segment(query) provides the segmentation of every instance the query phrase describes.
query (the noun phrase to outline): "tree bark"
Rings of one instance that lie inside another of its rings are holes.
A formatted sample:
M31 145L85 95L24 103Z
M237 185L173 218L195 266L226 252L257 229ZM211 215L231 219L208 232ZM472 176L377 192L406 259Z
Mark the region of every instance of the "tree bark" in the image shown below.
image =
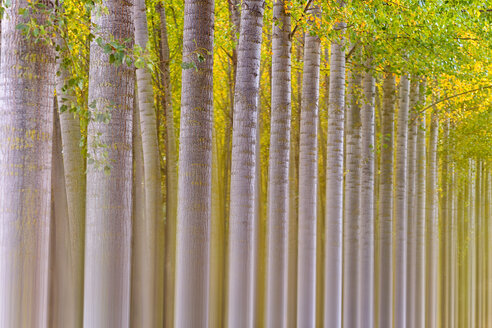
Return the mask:
M426 307L428 312L427 323L427 327L437 327L437 323L438 287L438 265L439 255L438 251L439 243L438 218L437 205L437 193L436 189L437 181L437 152L438 130L438 120L437 113L434 111L431 118L429 136L429 148L427 152L426 177L426 183L425 218L420 218L418 213L418 227L424 220L426 235L426 242L422 253L425 258L426 275L425 282L425 288L427 292ZM419 258L419 249L417 249L417 261ZM420 209L419 200L417 200L418 209ZM422 149L418 144L418 151ZM419 246L419 239L416 244ZM420 128L419 132L424 129Z
M59 51L56 64L57 68L56 87L57 103L60 110L59 121L61 136L64 172L66 198L68 213L65 219L68 221L67 242L63 248L67 253L68 260L58 273L57 279L66 279L67 286L59 286L65 291L57 301L63 309L55 325L61 327L81 327L83 319L84 251L85 196L86 181L84 160L80 146L81 136L79 113L74 113L71 108L76 99L72 90L67 84L70 78L70 70L63 66L62 62L66 53ZM57 42L63 50L62 38L58 36ZM58 4L58 11L63 12L63 4ZM60 108L65 104L63 112Z
M326 188L325 251L325 273L324 322L324 328L340 328L342 323L341 315L342 311L342 230L343 208L343 155L344 133L345 81L345 63L344 38L331 44L330 83L328 118L327 149L327 156ZM346 25L342 22L335 27L343 32Z
M82 304L77 304L76 294L74 292L78 286L73 282L74 273L80 275L80 272L73 272L72 263L72 259L70 251L71 247L71 238L69 218L63 161L63 155L59 114L57 106L55 104L54 109L53 132L51 181L52 185L52 202L51 215L52 215L50 239L50 278L49 327L82 327Z
M45 26L53 8L53 2L46 0L38 1L47 8L34 11L30 8L25 16L18 13L21 8L29 8L27 0L12 1L5 11L2 21L0 79L0 166L3 170L0 176L0 247L0 327L48 327L48 296L49 292L48 279L51 202L52 135L53 129L53 93L55 81L55 55L53 47L41 41L37 42L23 35L17 25L33 19L41 26Z
M407 173L407 144L408 122L409 100L409 79L407 75L403 75L400 80L399 105L397 128L395 178L395 202L394 235L395 239L394 244L395 271L394 294L394 304L395 308L394 313L394 324L398 327L404 328L406 324L406 256L407 218L407 189L406 185Z
M360 195L360 165L361 155L360 151L361 127L360 107L361 81L361 76L356 67L352 67L349 76L348 100L346 118L346 154L344 208L343 241L343 327L356 327L359 321L358 284L358 255L359 247Z
M212 74L213 60L214 0L190 0L185 3L185 10L183 42L183 59L197 68L183 69L182 78L182 98L180 140L178 206L176 282L175 295L175 327L206 327L208 323L210 221L211 223L211 170L212 158L213 78ZM201 63L197 58L202 58Z
M132 214L132 124L134 93L134 69L124 64L119 66L109 63L109 56L94 40L91 44L91 53L89 77L89 104L96 104L91 110L91 119L88 126L88 152L86 204L84 309L84 327L128 327L130 323L130 282L131 260ZM99 28L97 33L105 42L109 42L111 36L121 43L128 39L133 40L132 3L109 0L102 2L102 6L107 7L107 13L96 13L94 9L92 21ZM97 116L110 117L109 123L100 120ZM132 42L126 46L132 47Z
M255 198L257 185L255 177L258 173L256 169L257 151L257 115L259 95L259 81L264 4L264 0L244 0L241 18L241 26L238 49L238 62L235 88L232 145L231 182L229 234L229 260L228 299L227 297L228 310L227 327L254 327L254 294L255 287L254 280L256 236L255 223Z
M381 145L381 153L379 199L379 280L379 302L378 306L379 312L379 327L383 328L392 327L393 323L393 261L392 259L393 253L393 153L394 117L395 95L395 76L391 73L386 71L383 86L383 98L381 132L382 136Z
M275 0L274 5L273 16L274 24L273 28L272 86L272 102L270 148L268 194L268 207L267 294L266 319L268 327L282 327L286 324L287 308L288 227L289 172L290 119L291 115L291 64L290 17L286 12L286 4L284 0Z
M174 327L174 301L175 279L176 251L176 229L177 207L178 180L177 169L177 159L176 140L174 124L172 101L170 70L170 51L168 42L166 12L164 4L159 7L160 21L160 34L161 62L160 66L161 70L161 81L163 89L163 94L161 101L166 120L165 125L165 138L166 174L165 178L166 188L166 208L164 260L164 321L164 328L170 328ZM162 243L159 237L157 238L158 246ZM162 231L159 227L157 231Z
M305 36L301 115L300 124L299 185L299 212L298 235L297 279L297 327L315 327L316 317L316 255L317 233L317 188L318 182L317 178L318 168L318 116L319 94L320 52L320 38L316 35L311 35L309 30ZM312 7L307 13L317 19L320 12L318 7Z
M406 313L406 327L414 327L416 320L416 307L421 307L424 303L421 298L417 302L416 295L416 233L417 231L415 211L416 197L416 178L417 172L416 168L417 136L417 131L418 127L417 122L418 108L417 108L419 93L419 81L418 77L412 76L410 89L409 108L408 135L407 175L406 183L407 185L407 253L407 281L406 288L407 292ZM424 321L420 326L426 326Z
M360 232L359 263L360 263L358 280L360 283L359 287L360 293L359 297L360 319L358 325L359 327L374 328L374 228L374 185L375 137L375 79L372 72L366 72L362 81L363 96L361 116L361 167L360 190L360 211L359 222Z
M162 301L155 297L163 295L155 289L162 287L161 279L156 280L156 261L162 260L156 257L156 229L159 221L162 221L161 205L162 203L160 165L156 117L154 106L152 77L146 65L136 69L140 131L142 135L142 142L144 173L145 215L142 221L135 221L133 244L134 249L133 260L137 263L132 274L132 282L140 286L132 294L132 327L147 327L162 326L162 322L155 322L155 312L162 310L156 307L157 303L162 305ZM147 53L148 33L145 0L134 0L133 17L135 32L135 44L143 50L143 54Z

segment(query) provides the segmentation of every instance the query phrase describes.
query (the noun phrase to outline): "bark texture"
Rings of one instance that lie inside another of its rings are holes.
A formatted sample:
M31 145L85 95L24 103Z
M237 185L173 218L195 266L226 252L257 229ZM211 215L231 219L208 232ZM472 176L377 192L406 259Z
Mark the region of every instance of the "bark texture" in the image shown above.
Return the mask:
M343 240L343 327L356 327L359 319L358 287L358 261L359 241L360 189L360 140L361 126L360 111L361 89L361 75L356 67L352 67L350 71L348 95L348 102L346 117L346 153L344 207Z
M392 73L386 72L383 84L383 101L382 112L381 133L382 137L381 144L380 182L379 189L379 284L378 307L379 311L378 326L382 328L391 328L393 324L393 250L393 150L394 120L395 92L395 78Z
M57 319L52 324L56 327L81 327L83 319L83 285L84 263L84 234L85 212L85 165L80 145L81 137L79 113L73 112L72 105L75 100L75 96L73 90L67 86L70 78L70 70L62 64L66 54L61 50L57 55L57 68L56 87L57 103L60 110L59 117L59 124L61 132L62 160L64 179L64 188L66 195L67 213L63 220L67 221L56 225L55 233L60 230L63 234L63 245L56 249L56 261L59 265L56 279L66 284L58 286L63 292L53 306L65 309L57 314ZM63 40L59 36L57 42L63 50ZM63 11L62 4L58 4L58 10Z
M320 52L320 39L316 34L312 35L308 32L305 37L304 54L304 62L300 130L299 180L299 208L297 276L297 327L315 327L316 293L316 256L317 234L317 189L318 181L317 177L318 171L318 116L319 96ZM319 14L319 7L313 7L307 12L315 17Z
M42 41L37 42L23 35L17 25L35 19L39 25L46 25L49 14L53 11L53 2L45 0L39 1L47 8L33 12L30 8L26 16L19 14L19 8L28 8L28 0L11 1L2 20L0 79L0 166L2 170L0 179L0 327L48 327L48 281L49 247L51 212L51 187L53 108L53 94L55 79L55 56L54 49Z
M284 327L287 313L287 308L288 222L289 178L290 119L291 115L291 66L290 17L286 12L286 4L284 0L275 0L273 11L273 18L274 22L272 48L273 52L272 63L272 103L270 148L269 169L268 196L267 277L267 292L266 319L268 327Z
M416 258L416 234L417 230L415 217L416 189L416 177L417 173L416 168L417 125L417 115L418 109L416 106L418 99L419 81L417 77L412 77L411 81L410 92L408 131L407 175L406 183L407 185L407 263L407 283L406 324L407 327L413 327L416 320L415 315L415 308L421 303L416 303Z
M91 117L88 128L88 152L86 204L84 310L84 327L93 328L128 327L130 323L130 286L132 219L132 125L134 94L134 69L125 64L119 65L109 64L109 56L94 40L91 45L89 80L89 104L96 104L91 110ZM108 8L107 13L96 14L94 10L92 20L99 28L97 33L107 42L113 37L121 43L126 39L133 39L132 9L133 2L117 0L103 1L101 5ZM99 117L109 117L109 122L99 119ZM128 46L132 48L132 41Z
M375 79L371 72L366 72L362 81L363 95L361 117L361 160L360 197L360 214L359 218L360 236L359 259L360 266L358 279L360 283L359 288L360 320L357 326L368 328L374 327L374 233L374 175L375 125Z
M212 119L213 115L212 86L214 11L214 0L190 0L185 3L185 9L183 43L183 60L197 67L182 70L182 92L179 167L178 213L177 236L175 304L175 327L208 327L209 264L210 226L211 216L211 176L212 154ZM198 53L203 59L200 63Z
M329 100L328 117L326 191L325 248L325 287L324 310L325 314L324 321L324 327L340 328L342 323L341 315L342 311L342 230L343 208L343 160L344 126L345 86L345 63L344 38L331 44ZM340 23L335 27L343 31L346 23Z
M426 319L426 326L431 327L438 327L437 317L438 287L438 254L439 240L436 184L437 186L437 149L438 127L437 114L434 112L431 117L429 141L429 147L427 152L427 156L425 192L425 218L420 217L418 212L418 221L425 222L426 239L425 246L425 268L426 266L425 288L427 292L426 303L427 311L431 311ZM421 205L417 205L419 210L421 210ZM417 260L419 256L419 252L417 250ZM418 144L418 157L420 149ZM419 245L419 239L416 244Z
M164 328L173 327L174 321L174 299L175 277L176 249L176 230L177 208L178 179L177 172L177 153L175 129L172 102L170 70L170 51L168 42L166 13L164 4L159 7L160 21L160 37L161 61L160 66L162 74L161 75L162 95L161 102L163 111L165 116L165 162L166 208L164 260ZM161 243L159 236L157 237L158 249L158 256ZM160 226L157 231L161 231Z
M259 91L259 78L264 4L264 0L245 0L243 4L241 16L236 82L235 86L232 148L230 210L229 237L229 264L228 295L227 299L228 309L227 327L254 327L254 283L256 238L255 223L256 209L255 200L257 186L255 177L256 173L257 150L256 146Z
M399 103L397 135L397 140L395 174L395 194L394 243L395 272L394 293L394 304L395 308L394 312L395 318L394 324L398 327L404 328L406 325L406 250L407 224L407 187L406 183L407 173L407 143L408 125L409 95L410 87L408 75L403 75L400 80Z
M132 274L132 283L140 286L132 294L132 327L147 327L162 326L161 322L155 322L155 313L161 311L155 305L163 303L155 298L162 293L157 293L157 289L162 287L161 277L156 278L156 261L162 261L156 257L156 229L159 221L162 221L161 204L162 200L160 186L161 180L156 118L153 95L152 76L146 65L136 69L140 131L142 135L143 162L144 168L145 216L142 221L134 221L133 253L132 257L135 264ZM135 33L135 43L146 52L148 37L146 6L144 0L134 0L133 17Z

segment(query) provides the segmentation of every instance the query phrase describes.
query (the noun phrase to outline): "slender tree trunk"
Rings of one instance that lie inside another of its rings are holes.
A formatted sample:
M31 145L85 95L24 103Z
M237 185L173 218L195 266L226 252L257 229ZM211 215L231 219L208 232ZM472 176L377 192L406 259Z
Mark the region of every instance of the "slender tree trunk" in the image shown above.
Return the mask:
M297 324L297 287L298 277L297 278L298 251L299 197L299 150L301 105L302 99L302 72L299 68L295 74L297 87L296 94L291 97L295 99L292 107L290 137L289 164L289 196L288 219L288 254L287 293L287 328L295 328ZM300 33L300 35L297 39L296 58L299 64L302 65L303 58L302 58L304 38L304 33Z
M358 323L359 327L374 328L374 231L374 173L375 131L375 79L372 72L365 72L362 82L363 96L361 116L361 160L360 197L360 214L359 218L360 240L360 244L358 256L360 265L358 278L359 284L359 299L360 319Z
M437 317L438 301L438 293L439 289L438 282L439 239L438 220L438 213L437 209L438 203L436 186L437 184L437 153L438 131L438 117L435 111L432 114L430 125L429 146L427 153L426 170L426 184L425 189L426 193L425 208L425 219L420 217L417 211L418 221L417 225L419 226L421 220L425 222L426 239L425 248L422 252L425 256L425 265L426 269L425 288L427 292L426 305L426 309L428 316L426 319L426 326L431 327L437 327L438 321ZM423 134L425 123L419 130L419 134L418 139L420 139L420 134ZM417 202L418 212L421 206L418 198ZM417 261L419 261L419 249L417 249ZM421 151L420 145L418 144L417 152ZM419 239L417 235L417 247L419 247ZM419 160L419 152L418 154L418 162Z
M426 306L428 306L436 311L437 299L434 300L434 305L428 305L426 298L426 252L426 154L426 143L425 120L424 114L416 114L413 119L416 127L415 144L415 195L413 207L413 223L415 234L415 243L414 247L415 259L415 267L413 271L415 284L412 288L415 292L414 304L415 318L412 324L417 325L425 326L426 317L436 315L436 313L430 313ZM417 90L418 102L415 110L418 111L425 105L425 82L420 82ZM414 326L408 326L409 328Z
M134 103L134 115L132 139L133 174L132 199L133 204L132 209L132 220L134 223L133 233L135 238L141 238L145 231L145 194L144 171L144 161L142 143L142 135L140 125L138 102L138 94L136 91ZM132 327L138 327L142 319L141 317L142 312L134 302L138 302L138 298L132 296L130 318ZM131 287L131 294L138 294L142 283L133 279ZM139 262L134 260L132 263L132 276L134 276L136 271L142 270L137 266L141 265ZM137 251L134 246L133 253Z
M394 123L395 89L395 78L392 73L386 72L383 84L383 96L382 117L381 132L382 136L381 145L381 151L379 205L379 260L380 264L379 271L379 327L383 328L392 327L393 323L393 262L392 258L393 240L393 172L393 145Z
M449 265L448 261L449 245L449 238L448 229L449 223L448 208L448 204L447 200L448 196L449 179L448 168L448 149L443 149L443 155L441 161L441 174L440 179L441 191L439 194L439 204L440 234L439 246L440 276L441 280L440 285L440 324L446 327L450 327L448 307L449 303ZM443 128L443 142L446 143L449 135L449 119L446 119Z
M161 101L166 120L165 125L165 145L166 167L166 212L165 235L165 245L164 292L164 328L170 328L174 327L174 302L175 280L176 250L176 229L177 207L178 180L177 171L177 159L176 140L174 124L170 75L170 51L168 42L166 14L164 5L159 7L160 21L160 34L161 62L160 66L162 74L161 79L163 90L163 96ZM157 240L159 246L161 244L159 236ZM158 245L158 255L160 249ZM161 231L159 227L157 231ZM158 273L157 277L161 276Z
M398 327L404 328L406 324L406 248L407 226L407 185L407 144L408 122L409 100L409 79L407 75L403 75L400 80L399 103L397 137L395 174L394 178L395 182L395 210L394 227L395 231L394 236L395 279L394 286L394 304L395 308L394 312L395 318L394 324Z
M64 170L63 165L63 157L59 115L57 106L55 104L54 109L54 113L52 141L52 161L51 178L52 206L51 211L52 219L50 229L50 278L49 327L81 327L82 323L82 317L77 317L77 312L82 312L82 305L79 304L80 308L76 308L77 300L74 296L74 288L78 288L71 279L74 277L71 266L71 239L67 199Z
M208 323L209 267L209 258L211 207L212 121L213 115L212 86L214 10L214 0L190 0L185 3L185 12L183 50L183 61L195 63L196 69L183 69L182 78L182 99L179 164L180 171L179 175L177 243L175 323L175 327L206 327ZM197 54L205 59L199 63Z
M254 252L256 245L255 216L255 199L257 184L255 184L257 152L256 148L257 128L257 115L259 95L259 82L264 0L244 0L241 18L241 26L238 49L238 60L234 110L231 179L229 239L228 302L228 327L254 327L254 292L255 288L254 279Z
M91 54L89 78L89 104L94 103L88 128L88 147L86 224L84 306L84 327L129 327L132 217L132 143L132 125L134 89L134 70L125 64L119 66L109 63L109 56L94 40L91 44ZM109 8L106 14L93 12L93 22L98 28L98 33L107 43L112 35L119 42L133 37L132 10L131 3L116 1L103 1L102 6ZM110 117L109 123L99 120L99 116Z
M318 127L318 152L321 156L318 167L318 195L317 204L318 208L317 221L317 237L316 260L317 273L316 274L316 322L319 326L323 323L324 313L324 300L325 280L324 274L325 264L325 229L326 181L326 171L327 153L326 155L327 137L326 127L327 120L321 118L321 114L327 116L329 105L329 78L330 80L329 70L325 70L324 74L324 92L319 92L324 96L322 110L319 110ZM328 67L330 61L329 52L329 47L324 48L324 67Z
M66 246L62 248L69 253L65 255L69 260L59 273L57 279L66 279L67 286L60 286L64 291L63 296L57 300L64 309L57 320L56 326L63 327L82 327L83 313L84 234L85 212L85 199L86 183L84 159L80 145L81 137L79 114L71 111L72 104L76 101L73 91L67 84L70 77L70 71L61 64L66 54L59 52L57 60L57 68L56 87L57 103L60 108L59 121L61 133L66 199L68 210L67 216L68 226L67 236L68 240ZM61 37L59 36L57 41L63 50ZM59 4L58 11L63 11L62 4Z
M468 228L469 226L468 235L468 262L467 266L468 270L468 302L469 306L468 315L468 327L472 328L476 327L476 291L477 293L476 284L477 261L476 254L477 223L476 210L476 175L477 173L475 168L476 164L475 159L470 159L469 166L469 182L470 186L469 199L469 204Z
M40 26L45 26L53 8L53 2L46 0L38 1L47 8L34 11L28 9L28 15L20 15L19 9L28 8L28 0L13 1L5 11L2 21L0 79L0 166L3 170L0 179L0 327L48 327L48 304L49 284L48 275L50 239L51 201L52 136L53 128L53 93L55 81L55 55L53 47L42 42L37 42L23 35L17 24L26 23L33 18Z
M286 324L287 310L288 229L289 170L290 121L291 111L291 86L290 81L291 69L290 54L291 50L290 33L290 17L286 12L286 4L284 0L276 0L274 4L273 19L275 23L273 27L272 88L272 103L270 148L268 198L268 236L267 271L267 296L266 315L267 327L282 327Z
M136 264L132 273L132 284L136 284L140 287L132 292L132 327L153 327L157 324L155 320L156 304L161 302L156 302L156 287L162 284L156 280L155 271L156 258L156 226L161 217L160 161L157 134L156 116L153 104L153 95L152 78L146 66L136 69L140 129L142 136L142 141L144 172L145 212L144 220L135 222L133 242L134 251L133 258ZM135 0L133 16L135 31L135 43L143 49L147 49L148 36L145 0Z
M354 66L350 71L349 79L348 100L346 118L346 154L344 214L343 235L343 327L356 327L359 321L358 284L358 259L359 243L360 189L360 163L361 159L360 144L361 122L360 113L361 75Z
M343 160L344 126L345 88L345 65L344 38L331 44L330 83L328 118L326 190L325 249L325 272L324 323L324 328L340 328L342 323L341 315L342 311L342 230L343 208ZM345 23L340 23L335 27L342 31L345 27Z
M299 183L299 217L298 232L297 293L297 327L315 327L316 317L315 313L316 307L316 254L317 232L317 185L318 147L317 143L318 133L319 78L320 68L320 39L316 34L312 35L308 32L305 37L301 116L300 127ZM319 7L313 7L307 11L316 18L319 13Z
M420 307L422 302L416 300L416 234L417 229L416 224L415 208L416 198L416 177L417 173L416 168L417 125L418 108L416 106L418 101L419 81L417 77L412 77L411 81L409 109L408 136L407 174L407 240L407 283L406 288L407 292L406 313L406 327L414 327L416 320L416 307Z

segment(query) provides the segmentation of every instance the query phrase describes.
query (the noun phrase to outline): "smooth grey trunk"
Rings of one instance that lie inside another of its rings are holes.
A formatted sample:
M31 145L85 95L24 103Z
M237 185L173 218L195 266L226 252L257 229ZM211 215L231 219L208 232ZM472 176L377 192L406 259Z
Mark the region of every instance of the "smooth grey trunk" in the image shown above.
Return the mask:
M426 261L426 218L425 214L426 198L426 178L427 174L426 169L426 133L425 114L421 113L415 117L415 123L417 126L415 165L416 174L415 181L415 274L415 311L417 312L418 308L425 309L424 321L428 325L428 318L436 315L437 303L437 299L432 299L433 303L428 304L431 300L426 297L426 286L427 282L426 275L427 266ZM425 106L425 80L419 83L419 101L417 107L418 111ZM433 311L428 310L433 308Z
M132 138L133 173L132 200L133 204L132 209L132 219L134 223L133 232L134 235L142 234L145 220L145 195L144 172L144 162L142 144L142 136L140 126L138 103L137 99L135 99L134 104L135 104L134 109L133 134ZM139 300L132 297L130 318L132 327L139 327L138 324L141 319L141 309L136 309L138 305L134 306L134 302ZM138 289L142 288L139 282L134 280L131 286L131 294L138 294ZM139 262L134 260L132 263L132 277L136 271L141 270L138 266L141 264ZM135 98L139 98L137 92ZM135 252L135 246L133 252Z
M407 148L408 119L409 105L409 79L407 75L402 75L400 81L399 102L397 135L396 142L395 174L394 178L395 184L395 190L394 235L394 257L395 261L394 266L394 307L394 323L396 327L402 328L406 328L406 249L407 227Z
M415 246L415 267L414 272L415 278L415 284L413 288L415 291L415 315L414 324L425 326L426 317L435 313L431 314L426 306L432 307L437 305L437 299L432 306L427 304L426 293L426 286L427 282L426 275L426 270L427 266L426 261L426 203L426 133L425 114L422 113L414 118L414 123L417 127L415 162L415 195L414 206ZM418 104L417 111L425 106L425 82L419 82L418 91Z
M229 235L229 242L227 315L227 327L253 327L254 323L255 257L256 242L255 217L258 207L255 203L256 190L258 186L256 177L258 173L256 162L259 159L257 155L257 125L259 93L259 86L264 0L244 0L241 15L241 26L239 39L237 69L234 102L234 114L232 144L230 204Z
M197 68L183 69L182 75L181 122L180 137L178 205L175 304L175 327L208 327L209 275L209 259L211 208L212 131L213 109L213 50L214 0L190 0L185 3L185 9L183 43L183 61L190 63ZM197 53L201 55L203 59L200 63Z
M77 301L74 297L74 289L77 288L72 280L73 274L71 266L72 260L70 251L71 239L67 199L63 161L63 155L59 114L56 104L54 107L54 113L52 141L52 164L51 175L52 191L51 211L52 219L50 229L50 276L49 327L81 327L82 323L82 317L76 317L77 312L82 313L81 303L79 308L74 307Z
M135 222L133 242L133 260L136 264L132 273L132 284L136 284L140 287L132 292L132 327L147 327L162 326L162 322L155 322L155 312L162 310L156 307L157 303L162 305L162 300L157 301L156 296L163 296L156 289L162 287L161 278L156 279L156 261L161 261L161 258L156 258L156 229L158 222L162 220L161 205L162 205L160 164L156 118L153 95L152 76L146 65L136 69L140 131L142 136L143 159L144 171L145 215L144 220ZM134 0L133 19L135 32L135 44L145 51L142 53L147 54L148 34L145 0Z
M393 306L397 304L393 304L393 213L393 146L394 124L394 113L396 96L395 93L395 76L391 73L386 71L383 86L383 99L382 112L381 135L382 135L381 146L380 182L379 189L379 293L378 297L379 323L379 327L384 328L389 328L393 327Z
M426 326L431 327L437 327L438 289L439 291L438 278L439 250L439 234L437 205L438 205L436 185L437 185L437 153L438 131L438 118L435 107L431 117L429 136L429 147L427 151L427 157L425 190L426 196L425 205L425 218L420 218L420 215L417 211L418 219L418 227L421 220L425 222L426 240L422 255L425 259L426 274L425 281L425 288L427 292L426 303L426 309L428 316L426 319ZM419 258L419 249L417 249L417 261ZM416 207L420 210L419 199ZM418 155L421 150L418 143ZM419 238L416 243L419 247Z
M85 213L85 191L86 185L84 160L80 146L81 136L79 114L71 111L72 104L76 101L76 97L71 88L67 87L71 72L61 64L66 54L59 52L57 60L56 94L58 107L64 106L64 110L60 112L59 117L61 136L66 196L68 211L66 219L68 223L67 237L68 241L64 250L69 253L65 255L69 259L57 274L57 279L66 279L66 286L60 286L64 291L62 297L57 299L56 305L64 309L54 324L58 327L82 327L83 311L84 235ZM63 48L60 36L57 41ZM61 3L58 10L63 11Z
M118 66L109 62L109 57L97 43L93 40L90 51L89 91L89 104L96 104L91 110L91 119L88 126L88 155L86 201L84 311L84 327L91 328L129 327L132 219L132 127L134 92L134 69L124 64ZM133 40L132 2L109 0L100 4L108 9L107 13L93 12L92 21L98 28L97 33L105 42L109 42L111 36L120 42L127 39ZM101 116L110 117L109 123L97 118ZM127 46L132 47L132 41Z
M476 173L475 166L476 164L475 159L470 158L468 165L468 182L469 186L468 201L469 205L468 208L468 227L467 268L468 272L467 279L468 291L467 289L468 307L468 327L474 328L476 323L476 248L476 236L477 232L476 227Z
M407 187L407 259L407 282L406 287L407 291L406 314L406 327L414 327L416 320L416 307L421 307L421 304L425 304L422 300L416 301L416 241L417 229L415 212L416 196L416 178L417 174L416 167L417 137L417 131L418 127L417 122L418 108L417 108L419 93L419 81L418 77L413 76L411 80L409 106L408 137L407 170L407 177L406 181ZM419 325L420 326L425 326L425 322Z
M297 275L298 253L298 235L299 213L299 150L302 91L302 70L299 69L295 74L297 87L296 94L292 96L295 105L292 106L291 119L290 141L289 160L289 178L288 223L288 247L287 298L287 319L286 317L287 328L296 328L297 324L297 285L298 279ZM296 56L297 61L301 66L303 61L302 55L304 47L304 32L297 37Z
M174 301L175 279L176 251L176 230L177 208L178 179L177 170L177 149L173 115L170 70L170 51L168 41L166 16L164 4L159 7L160 21L160 35L161 61L160 66L162 74L161 81L163 89L162 104L166 119L165 126L166 184L166 208L164 260L164 321L164 328L174 327ZM160 236L157 237L158 247L161 245ZM157 253L159 255L160 247Z
M343 301L342 309L343 311L343 327L356 327L359 321L358 284L358 254L359 250L360 192L360 164L361 156L360 152L361 126L360 108L361 96L361 76L356 67L351 67L349 77L348 100L346 118L346 141L345 145L346 149L344 209L343 236Z
M271 327L282 327L286 324L287 310L288 226L289 182L289 158L290 136L291 102L291 49L290 32L291 28L290 17L286 12L286 4L284 0L275 0L273 10L273 17L272 48L273 52L272 63L272 100L268 191L267 264L267 283L266 326Z
M375 140L375 79L372 74L374 73L370 71L365 73L362 82L363 95L361 117L361 158L360 167L360 214L359 219L360 239L360 244L358 256L359 260L359 274L358 278L359 284L359 310L360 312L358 326L368 328L374 328L374 301L374 232L374 182Z
M297 327L315 328L316 318L316 255L317 233L317 206L318 164L318 116L319 96L320 52L320 38L315 34L311 35L309 31L305 34L304 55L304 61L300 126L299 159L299 210L298 233L297 282ZM308 10L308 14L317 17L320 13L319 8L315 6Z
M447 153L449 149L443 149L443 153L441 157L440 186L441 191L438 196L439 201L438 206L440 225L439 254L439 263L441 280L439 283L441 287L439 292L440 302L440 306L439 310L440 316L440 324L446 327L450 327L449 316L447 309L449 302L449 292L448 287L449 280L448 261L447 257L448 253L448 236L447 232L449 221L447 202L449 183L448 179L449 177L448 170L449 166ZM446 144L449 134L449 119L444 119L442 142Z
M345 85L345 63L344 38L331 44L330 80L328 118L327 146L326 199L325 238L325 265L324 314L324 328L340 328L342 323L342 231L343 209L343 163L344 129ZM343 32L346 25L342 21L335 28Z
M0 77L0 166L2 170L0 179L0 327L48 327L49 266L51 205L52 136L53 128L53 93L55 81L55 55L53 47L42 42L37 42L23 35L17 24L26 23L33 18L40 26L46 26L49 14L53 13L53 2L46 0L38 1L47 8L34 12L29 9L27 15L21 15L18 10L28 7L28 0L13 1L5 10L2 21Z

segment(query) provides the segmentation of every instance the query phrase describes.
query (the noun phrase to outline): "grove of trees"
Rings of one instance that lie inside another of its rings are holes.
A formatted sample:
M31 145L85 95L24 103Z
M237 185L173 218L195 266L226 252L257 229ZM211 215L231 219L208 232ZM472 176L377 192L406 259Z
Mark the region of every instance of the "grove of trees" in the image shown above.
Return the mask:
M61 0L0 0L0 327L101 328L295 327L356 328L492 328L492 8L486 1L468 0Z

